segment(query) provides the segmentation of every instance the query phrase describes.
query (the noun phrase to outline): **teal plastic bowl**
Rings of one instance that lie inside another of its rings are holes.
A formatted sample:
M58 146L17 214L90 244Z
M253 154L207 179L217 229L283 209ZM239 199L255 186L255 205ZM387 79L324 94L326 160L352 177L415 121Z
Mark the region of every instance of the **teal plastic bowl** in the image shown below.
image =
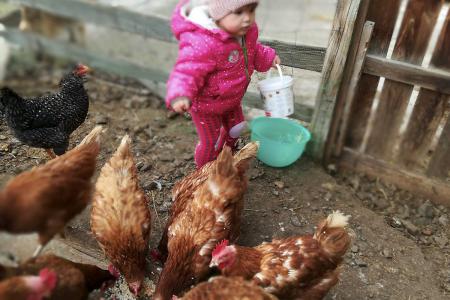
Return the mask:
M255 119L250 123L251 135L251 141L260 141L260 146L257 158L269 166L276 167L284 167L290 165L300 158L305 149L306 145L311 138L310 132L304 127L294 120L280 118L260 117Z

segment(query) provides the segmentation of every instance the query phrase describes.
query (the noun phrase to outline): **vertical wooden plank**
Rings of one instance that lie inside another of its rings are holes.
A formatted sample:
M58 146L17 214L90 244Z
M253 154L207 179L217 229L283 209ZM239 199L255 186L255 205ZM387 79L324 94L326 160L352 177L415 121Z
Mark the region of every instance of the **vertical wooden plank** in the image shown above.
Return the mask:
M341 134L346 134L345 145L356 150L361 145L367 125L367 121L369 117L374 97L376 93L376 89L379 81L379 77L366 74L363 74L358 84L354 102L351 108L349 123L347 132ZM372 0L370 4L367 19L376 23L374 29L367 53L382 56L386 55L392 35L400 6L401 0Z
M350 45L361 2L361 0L339 0L333 24L323 70L321 82L317 96L315 109L311 126L311 130L313 138L308 148L308 150L316 160L323 158L325 144L328 134L337 96L348 56L348 52Z
M340 127L343 120L343 116L344 110L347 105L347 95L349 91L351 79L355 69L355 65L360 47L366 22L371 22L366 20L370 2L370 0L362 0L356 21L348 56L347 62L345 67L341 85L338 94L332 120L331 121L329 132L325 146L323 163L326 165L329 163L333 152L337 146L337 140L339 140L341 136ZM368 44L365 44L365 51L367 51Z
M414 109L411 116L411 120L404 134L402 143L396 159L397 162L411 171L416 171L420 172L425 170L428 162L427 155L431 147L431 143L435 135L441 120L444 116L447 102L449 98L445 95L437 93L433 91L422 88L415 104Z
M428 168L427 175L432 176L443 178L450 178L450 115L447 120L446 124L441 135L439 143L434 153ZM450 98L447 99L450 101Z
M413 88L413 86L389 80L386 80L380 98L380 102L375 116L373 129L369 138L367 149L367 153L378 158L389 161L394 160L394 148L404 116ZM407 7L405 15L395 47L392 58L398 60L420 65L422 61L441 8L444 0L410 0Z
M441 134L440 140L438 145L434 152L434 153L428 168L427 175L445 178L450 177L450 107L447 109L448 118L446 124ZM440 67L450 69L450 10L447 15L446 22L437 45L436 50L432 59L431 64L436 67ZM450 101L450 96L447 96L447 106L450 106Z
M441 121L445 114L446 109L450 109L450 97L446 95L422 88L416 101L412 115L403 139L397 159L402 165L414 170L424 171L427 165L428 159L427 154L431 149L431 142L435 135ZM449 12L442 30L432 58L431 64L438 68L445 68L450 69L450 12Z
M361 40L358 48L356 60L354 64L354 68L351 77L349 81L348 90L345 96L346 103L345 103L342 114L342 120L339 131L343 133L347 131L348 125L348 121L350 117L350 108L352 107L355 97L359 80L361 77L366 55L368 43L369 43L371 38L374 26L374 23L370 21L366 21L363 32ZM335 155L340 157L343 147L344 140L344 136L342 133L337 140L336 144Z

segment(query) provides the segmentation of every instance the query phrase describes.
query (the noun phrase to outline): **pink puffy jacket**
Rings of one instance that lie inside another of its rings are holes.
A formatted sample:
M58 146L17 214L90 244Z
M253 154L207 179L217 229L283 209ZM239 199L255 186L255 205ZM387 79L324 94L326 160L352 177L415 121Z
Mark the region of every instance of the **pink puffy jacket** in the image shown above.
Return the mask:
M167 106L171 109L171 102L175 99L182 96L189 98L192 102L192 110L196 112L222 113L232 109L241 104L241 100L247 89L249 82L246 72L246 65L244 55L244 50L238 40L225 31L218 29L209 30L188 20L180 14L180 8L188 1L182 0L176 8L172 18L172 29L179 42L179 49L178 58L168 80L166 102ZM274 49L263 45L258 42L258 29L255 23L246 34L245 39L248 61L248 73L250 77L254 70L264 72L270 69L276 54Z

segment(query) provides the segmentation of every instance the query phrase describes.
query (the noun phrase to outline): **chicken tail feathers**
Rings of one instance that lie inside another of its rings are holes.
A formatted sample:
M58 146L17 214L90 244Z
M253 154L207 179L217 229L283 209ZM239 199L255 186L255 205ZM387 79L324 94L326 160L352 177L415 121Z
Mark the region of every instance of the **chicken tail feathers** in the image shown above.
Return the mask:
M121 157L128 156L130 149L131 140L129 136L127 135L125 135L122 139L120 144L117 149L115 155L117 155Z
M105 131L102 126L96 126L79 144L76 148L79 148L84 145L95 145L99 146L100 145L101 135Z
M350 246L352 237L349 233L345 227L348 225L349 216L347 216L338 211L331 214L324 220L320 223L314 235L314 237L320 244L325 253L327 253L330 259L334 261L335 263L339 263L346 252Z
M14 101L18 99L21 99L21 97L11 89L7 87L4 87L0 89L0 103L3 107L7 107L8 106Z
M234 155L234 163L240 174L244 172L248 169L250 161L254 158L255 158L258 152L259 146L260 145L258 141L254 141L256 142L251 142L246 145Z

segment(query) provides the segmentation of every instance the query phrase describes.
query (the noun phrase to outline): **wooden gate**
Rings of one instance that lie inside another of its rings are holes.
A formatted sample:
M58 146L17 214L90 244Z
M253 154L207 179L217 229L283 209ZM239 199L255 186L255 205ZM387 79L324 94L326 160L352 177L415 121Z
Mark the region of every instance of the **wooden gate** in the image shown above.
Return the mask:
M363 3L360 13L364 15L364 20L375 22L372 37L368 45L365 59L358 71L358 55L347 66L345 79L340 90L325 150L325 162L336 162L342 167L375 176L409 190L420 193L436 202L450 204L450 22L449 3L442 0L373 0ZM361 47L362 33L353 39L353 50L356 54ZM352 86L352 77L356 76L356 84Z

